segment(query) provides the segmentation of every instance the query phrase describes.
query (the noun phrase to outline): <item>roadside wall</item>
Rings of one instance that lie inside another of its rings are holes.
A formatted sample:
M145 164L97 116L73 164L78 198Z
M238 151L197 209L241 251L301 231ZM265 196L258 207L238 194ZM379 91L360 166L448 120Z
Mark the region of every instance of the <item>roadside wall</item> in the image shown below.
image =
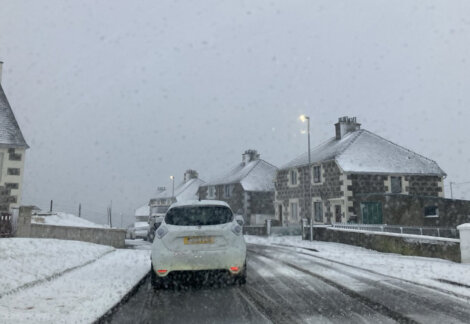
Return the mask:
M37 238L51 238L69 240L73 240L89 242L99 244L112 246L116 248L123 248L125 245L125 240L126 230L120 229L92 228L78 227L60 226L36 224L32 223L31 228L30 237Z
M445 259L456 262L461 262L460 248L460 244L456 242L426 239L412 239L404 237L388 236L371 233L367 233L343 231L334 230L327 227L314 227L313 240L341 243L358 246L382 252L395 253L405 255L439 258ZM309 239L309 231L306 231L305 239Z

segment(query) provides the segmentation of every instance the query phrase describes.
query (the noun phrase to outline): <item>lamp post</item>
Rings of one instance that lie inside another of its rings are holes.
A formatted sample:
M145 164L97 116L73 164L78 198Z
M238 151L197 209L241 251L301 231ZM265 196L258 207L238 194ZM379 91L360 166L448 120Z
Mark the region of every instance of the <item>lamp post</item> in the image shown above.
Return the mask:
M309 198L311 201L311 188L312 184L311 183L312 179L311 160L310 137L310 117L305 115L301 115L299 119L303 122L307 121L307 125L308 145L308 162L309 182ZM310 206L310 213L309 211L310 217L310 241L313 241L313 214L312 209L313 211L313 206Z
M170 178L172 181L172 197L174 200L174 176L170 176Z

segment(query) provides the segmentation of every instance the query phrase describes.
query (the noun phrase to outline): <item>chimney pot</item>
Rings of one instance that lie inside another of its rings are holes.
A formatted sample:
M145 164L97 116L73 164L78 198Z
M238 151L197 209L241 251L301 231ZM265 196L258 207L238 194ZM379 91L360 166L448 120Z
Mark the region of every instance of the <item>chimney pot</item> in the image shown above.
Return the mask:
M255 160L258 160L260 156L260 154L258 154L257 150L251 149L247 150L242 155L242 162L245 164Z
M356 117L351 117L346 116L338 118L338 122L335 125L336 139L339 140L343 138L347 133L356 131L360 129L361 124L356 122L357 121Z
M184 174L184 182L186 182L192 179L197 179L198 177L198 172L194 170L190 169L188 169Z

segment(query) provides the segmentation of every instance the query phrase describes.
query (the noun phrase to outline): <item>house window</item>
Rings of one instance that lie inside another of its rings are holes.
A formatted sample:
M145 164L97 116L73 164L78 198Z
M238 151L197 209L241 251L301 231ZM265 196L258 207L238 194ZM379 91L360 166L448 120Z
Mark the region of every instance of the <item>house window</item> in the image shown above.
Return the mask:
M20 175L20 169L18 168L8 168L7 170L7 174L10 175Z
M323 222L323 209L322 202L320 201L316 202L314 202L314 220L317 222Z
M313 169L313 182L316 183L321 183L321 166L314 166Z
M298 220L298 203L296 202L291 202L290 204L290 208L291 216L292 220Z
M401 193L402 191L402 179L403 178L399 177L392 176L391 179L391 192L394 193Z
M224 188L224 197L226 198L230 198L232 194L232 190L233 186L231 185L225 185Z
M5 183L6 190L7 189L19 189L19 184L17 183Z
M297 170L294 169L289 171L289 175L290 185L294 186L298 184L298 177Z
M437 206L426 206L424 209L424 217L427 218L435 218L439 217L438 208Z
M9 160L16 161L21 161L22 155L23 154L15 153L9 153Z
M215 186L209 186L208 189L207 197L210 198L215 198Z

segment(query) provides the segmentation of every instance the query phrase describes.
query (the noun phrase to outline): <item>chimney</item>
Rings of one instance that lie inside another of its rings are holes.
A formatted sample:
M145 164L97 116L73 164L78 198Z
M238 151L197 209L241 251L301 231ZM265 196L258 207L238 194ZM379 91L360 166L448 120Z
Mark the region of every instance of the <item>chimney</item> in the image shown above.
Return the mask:
M2 77L2 73L3 63L4 62L0 61L0 83L1 85Z
M349 117L345 116L339 118L337 123L335 124L336 138L338 140L342 139L347 133L356 131L360 129L361 124L357 123L356 117Z
M250 149L248 150L246 150L242 156L242 162L245 164L255 160L258 160L260 156L256 150Z
M197 179L198 177L198 172L194 170L190 169L188 169L184 174L184 182L186 182L192 179Z

